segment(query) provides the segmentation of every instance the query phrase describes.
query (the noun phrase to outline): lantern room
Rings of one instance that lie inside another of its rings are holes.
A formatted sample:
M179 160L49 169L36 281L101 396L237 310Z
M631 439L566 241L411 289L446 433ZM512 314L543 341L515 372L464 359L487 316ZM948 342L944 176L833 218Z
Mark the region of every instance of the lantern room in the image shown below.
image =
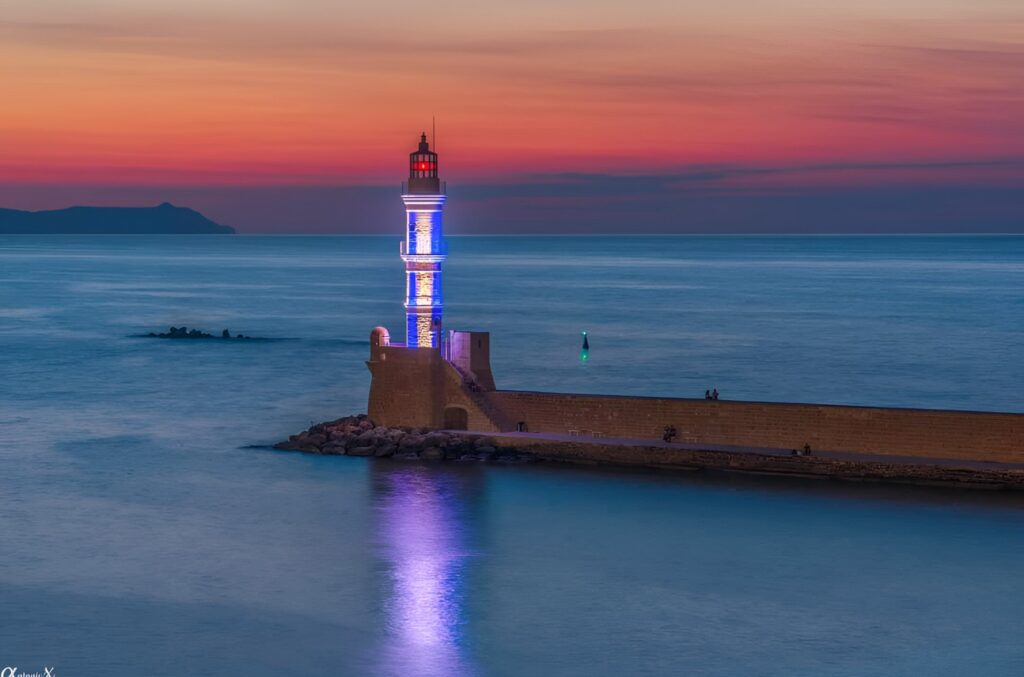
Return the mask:
M410 154L408 188L408 194L437 194L441 193L438 172L437 154L430 150L426 135L422 133L418 150Z

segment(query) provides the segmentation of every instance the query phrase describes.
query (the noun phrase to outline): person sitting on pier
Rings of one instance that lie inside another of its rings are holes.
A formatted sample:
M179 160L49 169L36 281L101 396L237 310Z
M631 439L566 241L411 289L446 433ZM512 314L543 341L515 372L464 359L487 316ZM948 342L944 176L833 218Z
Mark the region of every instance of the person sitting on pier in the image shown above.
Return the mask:
M718 400L719 398L719 394L717 390L717 388L714 388L711 394L711 399L714 400Z
M711 400L712 398L710 390L708 390L706 389L704 398L706 399L704 400Z

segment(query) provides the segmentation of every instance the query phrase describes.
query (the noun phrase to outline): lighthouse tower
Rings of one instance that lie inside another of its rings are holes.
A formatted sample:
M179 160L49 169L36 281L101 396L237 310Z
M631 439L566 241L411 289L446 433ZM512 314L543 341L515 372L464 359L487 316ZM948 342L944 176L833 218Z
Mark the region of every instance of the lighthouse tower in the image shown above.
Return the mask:
M407 283L406 308L407 347L439 348L442 340L442 264L446 257L446 248L442 238L442 211L447 196L438 176L437 154L430 150L425 132L421 137L418 149L410 154L408 183L404 188L402 197L406 210L406 235L401 247L401 258L405 262Z

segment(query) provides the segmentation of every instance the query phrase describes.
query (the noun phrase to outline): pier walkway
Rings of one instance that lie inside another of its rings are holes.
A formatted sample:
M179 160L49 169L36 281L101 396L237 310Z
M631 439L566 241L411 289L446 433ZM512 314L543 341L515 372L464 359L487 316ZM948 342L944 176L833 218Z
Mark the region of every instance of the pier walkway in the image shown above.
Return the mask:
M602 435L575 435L563 433L502 432L495 433L453 430L448 432L489 437L544 441L621 446L626 447L658 448L699 452L716 452L747 455L786 457L794 456L792 449L741 446L688 442L666 442L660 439L607 437ZM828 460L905 465L923 465L956 468L999 470L1024 470L1024 463L1014 463L965 459L932 458L934 457L878 454L812 449L811 456Z

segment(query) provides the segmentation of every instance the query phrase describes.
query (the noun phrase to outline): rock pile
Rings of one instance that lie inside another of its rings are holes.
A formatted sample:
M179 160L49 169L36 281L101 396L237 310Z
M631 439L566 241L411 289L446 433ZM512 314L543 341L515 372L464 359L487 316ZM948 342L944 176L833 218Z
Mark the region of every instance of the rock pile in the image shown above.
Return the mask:
M425 428L400 427L396 428L377 426L364 414L313 425L309 429L275 445L276 449L288 450L327 455L341 455L371 457L391 457L404 460L525 462L536 460L535 456L512 449L499 447L494 439L484 436L441 431Z
M178 327L171 326L168 332L162 333L151 332L146 335L149 337L171 339L214 339L218 338L212 334L196 329L189 330L186 326ZM224 329L219 338L223 339L237 339L248 340L253 338L240 333L233 337L228 329Z

